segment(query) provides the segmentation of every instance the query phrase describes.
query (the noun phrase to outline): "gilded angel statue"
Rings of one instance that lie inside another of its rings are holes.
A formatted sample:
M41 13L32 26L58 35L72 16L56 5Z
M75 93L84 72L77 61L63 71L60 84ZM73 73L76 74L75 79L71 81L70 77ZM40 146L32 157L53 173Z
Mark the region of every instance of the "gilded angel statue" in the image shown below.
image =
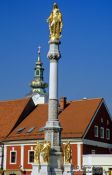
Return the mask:
M71 156L72 152L70 142L67 142L64 147L64 159L65 165L67 163L71 163Z
M40 144L37 140L36 145L34 149L34 162L38 164L40 164L40 153L42 148L42 144Z
M50 38L53 40L58 39L59 40L61 36L62 28L63 25L62 20L62 15L59 9L57 4L55 2L53 8L53 9L48 19L47 20L48 24L49 23L50 34Z
M44 163L45 162L48 162L49 160L49 158L51 146L50 142L45 141L41 150L41 154L43 158Z

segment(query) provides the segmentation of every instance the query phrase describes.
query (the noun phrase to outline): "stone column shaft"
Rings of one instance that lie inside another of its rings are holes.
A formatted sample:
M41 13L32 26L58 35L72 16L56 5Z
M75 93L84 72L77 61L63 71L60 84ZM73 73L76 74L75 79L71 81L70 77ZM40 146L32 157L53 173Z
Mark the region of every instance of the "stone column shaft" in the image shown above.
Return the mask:
M50 63L50 67L49 82L49 101L48 116L48 121L54 121L58 120L58 109L57 111L58 107L58 64L57 60L51 60Z
M49 85L49 99L53 99L57 100L58 98L58 63L55 59L54 61L50 61L50 70Z
M62 175L62 171L63 159L61 147L61 133L62 129L59 122L58 117L58 61L61 56L60 54L59 47L60 42L59 40L49 41L50 46L48 54L48 57L50 61L50 66L49 83L49 97L48 114L48 121L46 122L45 131L45 139L46 141L50 141L51 145L50 162L50 167L52 174L53 175Z

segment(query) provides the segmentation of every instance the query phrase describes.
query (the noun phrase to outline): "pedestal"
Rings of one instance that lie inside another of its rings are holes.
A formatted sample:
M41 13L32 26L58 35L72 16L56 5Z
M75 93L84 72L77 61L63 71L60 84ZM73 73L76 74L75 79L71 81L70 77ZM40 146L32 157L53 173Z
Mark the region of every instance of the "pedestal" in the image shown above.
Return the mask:
M73 167L71 163L67 163L69 164L64 164L64 170L63 175L73 175L74 174L73 169Z
M40 172L39 174L40 170L40 165L35 163L33 163L32 166L32 171L31 175L40 175Z
M39 175L51 175L51 173L49 167L47 163L43 163L41 166L40 173Z
M35 163L33 164L32 165L32 171L31 175L51 175L50 169L49 168L48 163L44 163L40 165Z

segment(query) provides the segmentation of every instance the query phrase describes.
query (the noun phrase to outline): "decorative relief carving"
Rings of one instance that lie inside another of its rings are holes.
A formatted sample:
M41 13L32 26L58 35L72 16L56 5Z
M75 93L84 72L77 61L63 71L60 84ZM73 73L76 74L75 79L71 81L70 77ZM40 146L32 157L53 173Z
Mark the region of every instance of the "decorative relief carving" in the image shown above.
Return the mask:
M59 146L59 133L58 132L54 132L53 137L53 145L55 146Z

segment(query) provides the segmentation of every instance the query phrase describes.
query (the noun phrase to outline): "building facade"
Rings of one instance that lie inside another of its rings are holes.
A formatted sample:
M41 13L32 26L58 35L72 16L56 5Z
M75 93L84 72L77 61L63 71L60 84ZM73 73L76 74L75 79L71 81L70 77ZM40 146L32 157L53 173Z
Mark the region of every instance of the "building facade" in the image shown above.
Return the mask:
M63 128L62 135L62 146L68 141L70 141L72 149L72 162L74 170L74 173L82 174L85 169L85 167L88 172L88 166L94 168L94 167L101 168L107 172L112 166L112 122L107 108L105 104L104 99L99 98L97 99L84 99L77 101L66 101L66 98L61 98L60 100L58 112L59 112L59 119L61 124ZM34 148L38 139L42 143L44 138L43 128L47 119L48 107L47 103L45 104L37 104L35 107L32 97L20 100L14 101L15 105L13 104L13 110L15 110L14 115L14 120L10 123L12 124L11 128L7 128L7 124L4 123L4 128L5 132L1 139L2 148L1 154L2 152L1 159L1 167L5 174L31 174L32 168L32 164L34 161ZM12 107L11 106L12 101L10 102L6 102L2 107L6 105L9 121L13 118L11 113L9 113L8 106ZM18 107L20 111L19 103L21 103L21 112L18 116L18 109L14 108L18 103ZM102 163L99 161L102 157ZM6 135L5 137L5 133L9 133Z

